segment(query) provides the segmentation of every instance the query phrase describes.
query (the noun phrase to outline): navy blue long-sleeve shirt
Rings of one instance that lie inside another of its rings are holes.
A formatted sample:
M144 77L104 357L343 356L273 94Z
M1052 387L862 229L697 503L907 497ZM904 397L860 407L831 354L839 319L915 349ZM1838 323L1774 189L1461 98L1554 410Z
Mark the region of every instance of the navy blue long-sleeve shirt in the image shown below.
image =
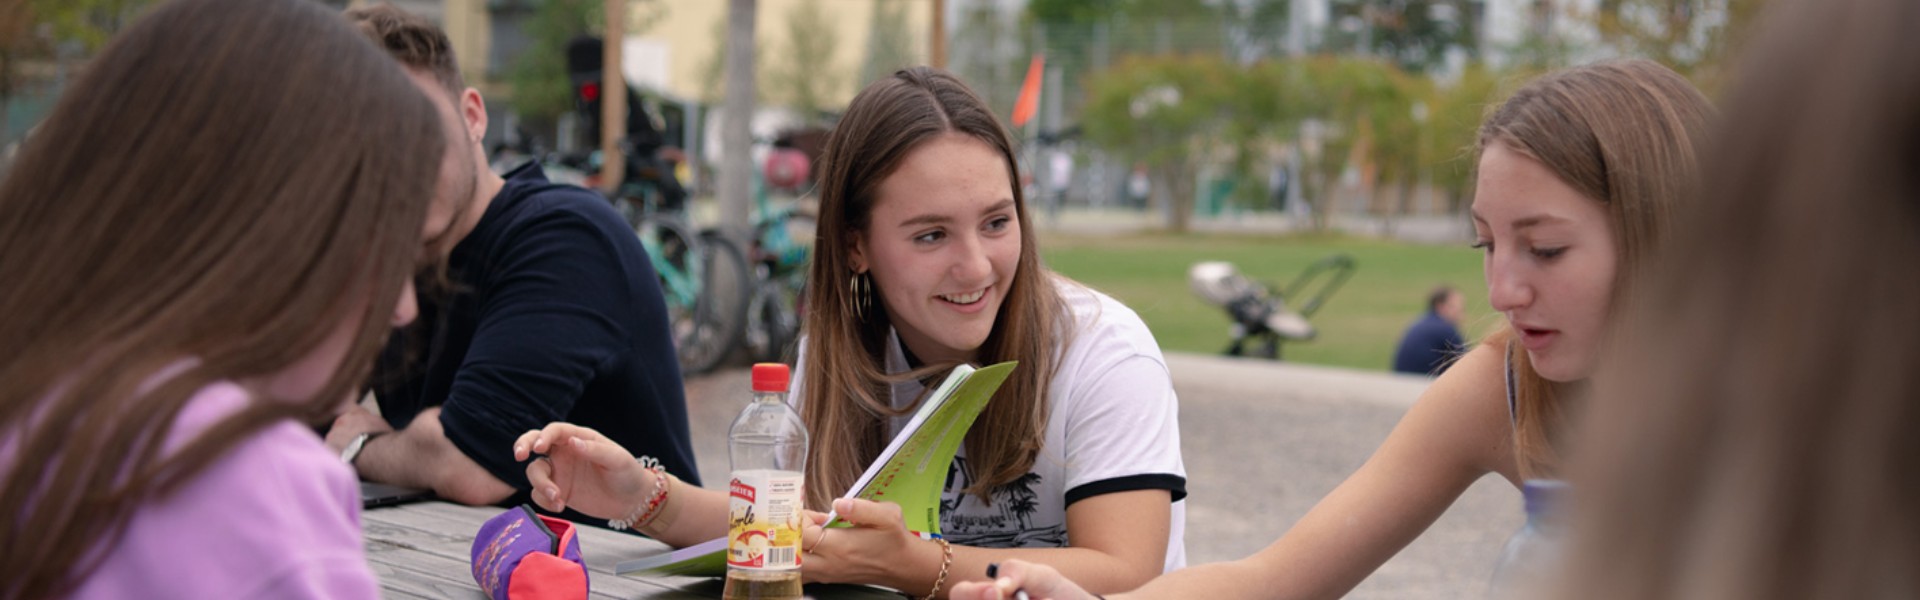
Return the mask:
M578 187L550 183L536 164L514 170L471 233L454 247L446 265L454 290L422 296L420 315L413 326L396 334L384 353L373 381L384 417L398 429L428 407L442 406L441 421L449 441L494 476L521 491L508 502L524 501L528 487L524 464L513 460L512 444L521 434L559 420L594 428L638 455L654 456L671 474L698 486L699 479L690 443L683 386L658 278L636 236L602 196Z
M1465 341L1455 326L1431 310L1421 319L1410 326L1403 336L1394 357L1393 371L1426 375L1438 375L1451 366L1452 359L1465 349Z

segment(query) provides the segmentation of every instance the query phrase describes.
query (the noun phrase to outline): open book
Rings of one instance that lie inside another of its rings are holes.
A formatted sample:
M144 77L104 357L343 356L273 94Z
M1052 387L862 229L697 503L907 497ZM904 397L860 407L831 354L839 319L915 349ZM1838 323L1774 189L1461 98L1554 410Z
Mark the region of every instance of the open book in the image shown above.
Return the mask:
M901 507L905 527L911 531L939 535L939 513L941 496L951 463L969 428L1017 363L1006 362L979 369L966 365L957 366L923 403L910 420L843 497L895 503ZM726 536L668 552L616 564L615 573L649 572L676 575L719 577L725 574ZM830 517L828 527L849 526Z

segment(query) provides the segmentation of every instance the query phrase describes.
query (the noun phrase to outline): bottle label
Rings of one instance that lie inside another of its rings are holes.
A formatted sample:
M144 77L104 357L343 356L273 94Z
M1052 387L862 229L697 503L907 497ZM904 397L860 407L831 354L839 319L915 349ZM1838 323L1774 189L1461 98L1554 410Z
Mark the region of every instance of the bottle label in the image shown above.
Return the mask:
M749 470L735 472L729 484L730 501L727 563L732 569L780 570L800 568L803 492L803 474L793 471Z

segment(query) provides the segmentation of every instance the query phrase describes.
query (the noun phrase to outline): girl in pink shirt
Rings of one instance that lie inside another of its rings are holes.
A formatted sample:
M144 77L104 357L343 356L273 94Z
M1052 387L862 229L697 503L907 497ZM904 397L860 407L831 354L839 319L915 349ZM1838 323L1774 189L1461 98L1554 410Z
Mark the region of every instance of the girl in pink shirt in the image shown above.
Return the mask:
M59 597L372 597L378 594L360 539L355 478L302 423L326 419L349 396L393 324L413 318L412 284L444 143L436 111L393 62L320 4L302 0L176 0L159 6L116 38L72 85L0 181L0 413L0 540L0 599Z

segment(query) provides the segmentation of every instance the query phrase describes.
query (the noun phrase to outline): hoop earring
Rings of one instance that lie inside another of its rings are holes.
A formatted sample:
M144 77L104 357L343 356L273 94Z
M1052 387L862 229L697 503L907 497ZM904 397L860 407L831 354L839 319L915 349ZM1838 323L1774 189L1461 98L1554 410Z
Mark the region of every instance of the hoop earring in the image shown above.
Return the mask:
M857 321L865 321L867 311L872 303L872 285L868 273L862 272L851 276L849 283L849 299Z

